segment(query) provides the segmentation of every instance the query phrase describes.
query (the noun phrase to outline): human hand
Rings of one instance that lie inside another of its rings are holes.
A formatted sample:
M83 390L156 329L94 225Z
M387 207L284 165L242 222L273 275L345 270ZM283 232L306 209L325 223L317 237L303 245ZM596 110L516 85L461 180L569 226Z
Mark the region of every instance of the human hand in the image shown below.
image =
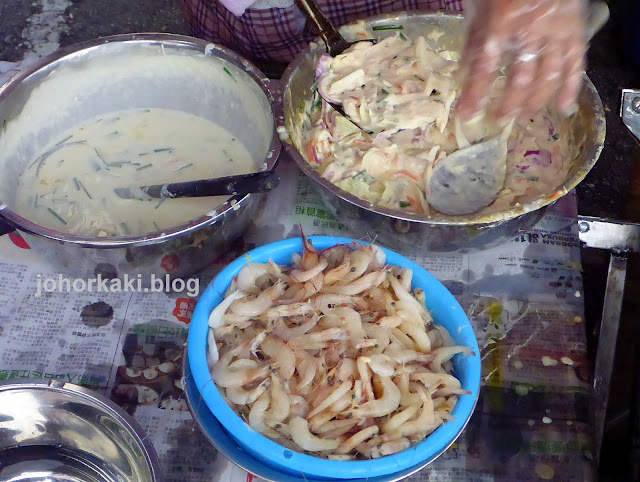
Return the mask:
M580 88L585 62L586 43L583 0L471 0L465 4L470 20L469 33L462 58L462 63L465 74L461 96L457 106L457 113L464 119L472 118L486 108L488 98L499 69L506 63L506 84L493 113L499 119L513 116L530 117L552 101L561 112L569 114L573 109Z

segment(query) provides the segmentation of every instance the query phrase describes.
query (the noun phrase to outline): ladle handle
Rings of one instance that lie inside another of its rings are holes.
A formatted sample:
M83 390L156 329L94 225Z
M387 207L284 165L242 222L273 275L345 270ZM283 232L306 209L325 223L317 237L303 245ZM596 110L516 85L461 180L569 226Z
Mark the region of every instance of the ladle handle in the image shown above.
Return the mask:
M321 36L327 47L327 53L333 57L341 53L350 45L322 12L314 0L295 0L296 4L309 20L315 24L319 31Z
M15 227L4 221L5 220L0 219L0 236L10 233L14 231L15 231Z

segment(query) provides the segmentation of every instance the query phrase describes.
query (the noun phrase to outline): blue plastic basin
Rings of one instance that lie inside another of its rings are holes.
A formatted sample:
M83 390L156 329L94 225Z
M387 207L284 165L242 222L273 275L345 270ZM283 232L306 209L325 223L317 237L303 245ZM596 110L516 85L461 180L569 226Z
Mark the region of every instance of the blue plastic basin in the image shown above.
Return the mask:
M301 238L292 238L269 244L253 250L235 260L222 271L205 290L196 307L190 326L188 341L189 364L197 389L211 412L245 451L269 467L295 476L331 480L363 478L391 475L420 464L425 464L435 459L454 442L470 418L476 403L480 386L481 366L477 341L471 325L464 311L450 292L430 274L415 263L396 253L383 248L387 258L387 264L413 269L412 287L424 290L427 308L431 311L434 321L447 329L457 344L471 347L476 356L456 355L453 360L454 374L461 382L463 389L469 390L472 394L460 396L452 414L456 419L444 424L421 442L400 453L372 460L352 461L331 461L292 451L280 445L257 432L236 415L223 399L211 378L206 357L209 314L222 300L227 289L233 279L248 262L266 263L271 259L279 264L290 264L293 253L302 253L303 246ZM346 238L328 237L311 237L314 246L318 249L325 249L338 244L347 244L358 241Z

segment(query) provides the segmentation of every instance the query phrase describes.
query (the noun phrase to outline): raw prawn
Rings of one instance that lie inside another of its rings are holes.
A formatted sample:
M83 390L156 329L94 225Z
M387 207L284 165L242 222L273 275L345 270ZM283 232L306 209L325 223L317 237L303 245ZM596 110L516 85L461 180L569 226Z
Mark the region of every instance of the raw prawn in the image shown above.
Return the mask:
M376 246L344 245L319 252L305 236L303 256L293 255L294 269L282 268L272 262L264 265L248 263L233 281L226 297L211 314L207 358L213 380L230 406L245 418L254 429L293 450L314 452L324 457L351 459L358 454L372 458L395 453L422 439L451 417L458 397L467 393L452 374L451 358L458 353L470 353L469 349L456 346L447 331L433 323L422 301L424 293L418 290L411 291L412 271L404 268L385 266L384 252Z

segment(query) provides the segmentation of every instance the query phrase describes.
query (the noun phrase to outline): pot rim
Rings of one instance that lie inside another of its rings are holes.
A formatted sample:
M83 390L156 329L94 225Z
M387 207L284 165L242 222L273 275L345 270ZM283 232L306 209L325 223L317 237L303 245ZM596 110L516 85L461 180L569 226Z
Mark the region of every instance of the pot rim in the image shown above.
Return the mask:
M185 35L158 33L131 33L103 37L75 44L61 49L41 59L19 72L0 88L0 103L24 81L44 68L65 58L106 44L119 43L123 44L168 45L201 52L206 55L214 55L232 63L251 77L262 91L270 106L274 124L268 152L263 160L256 163L259 167L266 165L266 170L273 170L281 152L281 144L277 131L277 118L282 113L281 96L276 85L252 63L233 51L215 43ZM160 243L195 231L218 222L230 211L239 209L249 202L251 194L231 196L229 200L213 209L209 213L174 227L134 236L104 237L106 238L76 235L44 227L21 216L0 201L0 222L4 221L13 227L29 234L59 242L78 245L82 247L108 249L143 246Z
M75 384L58 380L48 380L33 378L25 379L11 379L0 381L0 393L15 390L31 390L56 391L84 399L115 417L128 431L134 437L143 453L145 459L154 481L163 481L159 458L149 436L138 422L122 408L111 400L94 390Z
M284 142L286 151L302 171L323 189L343 200L364 210L390 218L423 224L442 225L471 226L491 225L509 220L537 210L553 203L575 188L586 176L597 161L603 148L606 132L606 124L603 105L597 90L584 71L582 88L587 90L589 99L592 103L596 118L590 138L590 148L588 154L588 161L581 166L559 186L550 193L524 205L519 204L507 210L489 214L476 214L453 216L438 214L435 218L428 215L406 213L373 204L341 189L321 176L303 157L290 137ZM449 12L418 12L376 15L344 25L341 29L353 27L364 21L368 27L398 23L417 16L429 18L446 17L462 19L462 14ZM288 66L282 77L283 99L290 98L289 86L293 75L307 58L314 55L314 46L325 44L319 36L304 48ZM286 118L277 118L278 127L288 133ZM285 109L284 100L281 108Z

